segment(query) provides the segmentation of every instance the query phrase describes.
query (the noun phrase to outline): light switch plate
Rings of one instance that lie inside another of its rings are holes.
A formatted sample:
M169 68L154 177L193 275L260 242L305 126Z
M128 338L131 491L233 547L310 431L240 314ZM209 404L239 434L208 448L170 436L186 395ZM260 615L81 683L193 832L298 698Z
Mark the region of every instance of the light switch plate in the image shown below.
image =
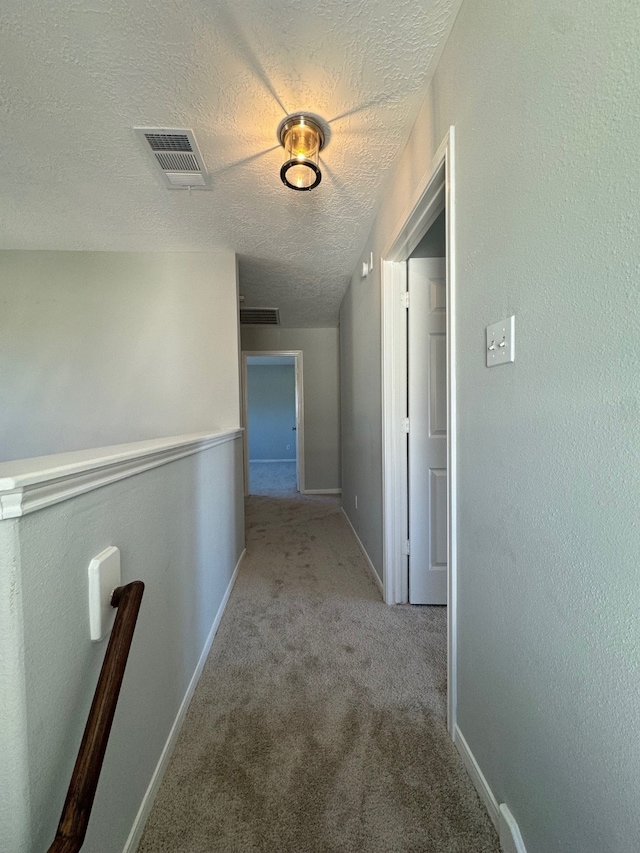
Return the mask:
M515 361L515 316L514 315L502 321L491 325L486 328L486 363L487 367L491 367Z
M90 634L92 641L100 641L111 629L115 619L116 609L111 606L111 597L113 592L121 583L120 550L112 545L103 551L91 560L88 571L89 589Z

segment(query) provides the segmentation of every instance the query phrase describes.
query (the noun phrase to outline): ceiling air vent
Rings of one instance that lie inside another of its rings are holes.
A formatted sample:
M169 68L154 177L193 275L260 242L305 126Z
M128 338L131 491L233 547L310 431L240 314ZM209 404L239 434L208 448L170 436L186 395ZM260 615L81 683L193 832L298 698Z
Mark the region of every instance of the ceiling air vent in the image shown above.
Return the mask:
M134 128L146 151L160 170L167 186L172 189L210 189L210 180L193 133L190 129L144 128Z
M260 308L244 307L240 306L240 323L244 325L280 325L279 308Z

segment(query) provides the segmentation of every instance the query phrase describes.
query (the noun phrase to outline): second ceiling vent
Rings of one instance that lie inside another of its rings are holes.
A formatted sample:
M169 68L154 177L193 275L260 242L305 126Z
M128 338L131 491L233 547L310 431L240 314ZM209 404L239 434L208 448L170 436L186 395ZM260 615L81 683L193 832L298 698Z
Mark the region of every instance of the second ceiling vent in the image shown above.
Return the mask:
M167 186L172 189L210 189L210 180L193 133L190 129L152 128L134 128L146 151L161 172Z
M240 323L243 325L280 325L279 308L245 307L240 306Z

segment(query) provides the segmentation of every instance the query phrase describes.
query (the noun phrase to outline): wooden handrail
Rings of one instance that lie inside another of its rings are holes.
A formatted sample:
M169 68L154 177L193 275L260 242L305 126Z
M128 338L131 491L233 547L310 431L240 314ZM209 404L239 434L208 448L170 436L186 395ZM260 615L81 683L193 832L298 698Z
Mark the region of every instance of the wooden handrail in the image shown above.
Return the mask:
M110 603L118 609L74 768L54 842L48 849L48 853L78 853L84 841L121 686L144 590L144 582L135 581L114 590Z

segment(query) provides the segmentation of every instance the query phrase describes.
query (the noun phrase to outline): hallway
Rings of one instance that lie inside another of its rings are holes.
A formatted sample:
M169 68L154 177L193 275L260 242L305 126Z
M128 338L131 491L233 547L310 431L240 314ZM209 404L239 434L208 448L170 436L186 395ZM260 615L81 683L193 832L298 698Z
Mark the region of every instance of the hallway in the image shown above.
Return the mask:
M443 608L385 607L335 497L265 497L247 499L247 553L139 848L139 853L405 853L498 853L496 835L445 729L446 615Z

